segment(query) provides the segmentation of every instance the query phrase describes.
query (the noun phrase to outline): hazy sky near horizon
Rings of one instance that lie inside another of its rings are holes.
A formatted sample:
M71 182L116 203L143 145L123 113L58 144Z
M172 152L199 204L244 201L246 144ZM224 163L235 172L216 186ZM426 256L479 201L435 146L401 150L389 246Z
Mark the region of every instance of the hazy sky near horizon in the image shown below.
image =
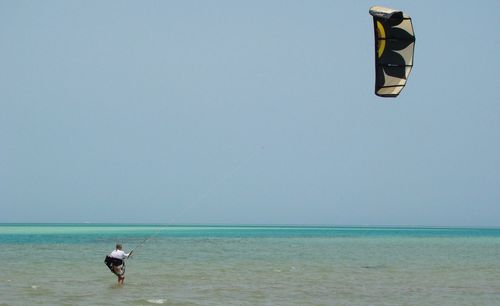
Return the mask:
M500 1L479 1L474 12L468 2L446 1L180 1L0 1L0 222L138 222L183 223L500 226L500 17ZM397 99L384 99L374 96L374 44L372 19L367 10L374 4L401 9L412 16L416 34L415 65L406 88Z

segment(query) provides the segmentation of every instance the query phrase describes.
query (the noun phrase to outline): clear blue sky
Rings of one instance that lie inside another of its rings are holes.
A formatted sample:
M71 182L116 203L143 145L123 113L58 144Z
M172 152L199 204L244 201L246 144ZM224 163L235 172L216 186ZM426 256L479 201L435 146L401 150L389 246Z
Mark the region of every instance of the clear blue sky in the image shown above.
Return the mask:
M0 222L142 222L278 224L500 226L500 1L459 2L455 1L179 1L60 1L0 1ZM374 4L402 9L412 16L416 35L415 66L406 88L398 99L384 99L374 96L374 48L372 19L367 10Z

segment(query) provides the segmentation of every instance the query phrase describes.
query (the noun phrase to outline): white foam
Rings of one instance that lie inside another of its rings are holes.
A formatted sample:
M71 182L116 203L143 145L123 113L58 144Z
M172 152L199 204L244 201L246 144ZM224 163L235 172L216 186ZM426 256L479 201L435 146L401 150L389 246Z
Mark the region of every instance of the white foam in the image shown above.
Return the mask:
M164 299L150 299L146 301L150 303L153 304L164 304L166 300Z
M31 288L36 290L36 289L40 288L38 286L34 285L32 285Z

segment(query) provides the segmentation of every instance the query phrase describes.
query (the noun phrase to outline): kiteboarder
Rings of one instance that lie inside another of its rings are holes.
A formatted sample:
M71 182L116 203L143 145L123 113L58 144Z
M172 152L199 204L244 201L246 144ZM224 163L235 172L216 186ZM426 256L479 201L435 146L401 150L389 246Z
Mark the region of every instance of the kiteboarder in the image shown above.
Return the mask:
M116 246L115 250L110 253L106 258L104 262L108 267L118 278L118 284L124 285L125 273L125 264L124 260L128 258L133 254L133 249L129 254L125 253L122 249L122 245L118 243Z

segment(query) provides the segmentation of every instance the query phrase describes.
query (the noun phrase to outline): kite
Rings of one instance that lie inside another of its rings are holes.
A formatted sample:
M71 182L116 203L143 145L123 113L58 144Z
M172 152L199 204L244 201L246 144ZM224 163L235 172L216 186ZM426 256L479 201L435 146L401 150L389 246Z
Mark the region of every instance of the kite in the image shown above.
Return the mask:
M374 6L370 8L369 12L373 17L375 40L375 69L376 73L375 88L375 95L382 97L397 97L405 86L413 65L415 38L412 22L410 17L401 11L378 6Z

